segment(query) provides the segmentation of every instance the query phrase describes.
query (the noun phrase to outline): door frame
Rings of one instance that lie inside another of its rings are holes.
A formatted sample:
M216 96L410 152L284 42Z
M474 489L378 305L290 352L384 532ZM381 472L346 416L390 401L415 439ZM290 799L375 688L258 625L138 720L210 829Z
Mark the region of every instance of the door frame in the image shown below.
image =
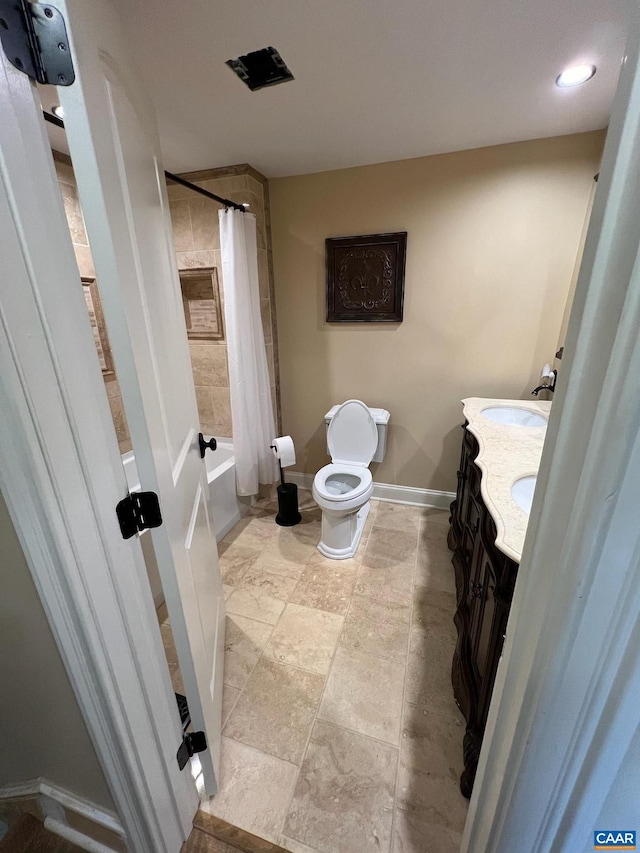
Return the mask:
M609 786L602 781L602 756L607 748L607 777L623 762L632 733L640 723L640 707L633 701L640 677L632 651L640 630L640 586L627 570L640 546L635 508L640 478L640 436L638 432L640 289L636 284L640 188L636 165L640 160L640 91L637 25L616 101L545 448L523 558L463 842L463 851L574 850L584 844L584 825L605 801ZM64 236L31 205L31 227L38 228L43 244L42 257L30 275L30 353L26 351L11 317L0 304L0 350L7 358L0 384L0 484L133 851L176 851L198 801L187 776L172 774L164 745L175 736L175 720L166 700L169 687L148 590L131 582L142 565L139 544L121 540L113 509L124 488L115 438L105 432L106 396L96 393L101 384L97 360L84 366L90 329L68 336L68 318L60 317L45 285L57 273L46 266L46 243ZM5 163L17 198L31 179L18 150L6 152ZM42 122L35 113L20 129L29 145L49 149ZM569 664L585 675L571 686L576 695L568 697L564 675ZM28 79L8 66L4 71L13 87L30 86ZM70 376L87 392L82 406L70 388ZM599 643L595 669L585 653ZM547 743L550 721L558 725L553 743ZM611 424L616 424L619 440L610 442ZM3 286L8 304L15 282ZM103 463L96 477L96 456Z
M183 736L139 539L123 540L114 508L128 490L88 316L37 93L27 76L13 68L0 50L0 81L10 100L0 130L3 157L0 163L0 243L7 261L0 284L0 486L127 837L128 848L138 853L176 853L189 833L199 797L188 769L180 773L175 755ZM64 264L50 264L65 249ZM56 298L58 293L71 293L69 300Z
M623 815L625 797L608 799L624 777L628 790L634 790L622 765L631 760L634 736L640 725L640 665L637 652L640 642L640 527L636 516L640 487L640 131L640 13L635 10L611 118L542 459L502 655L498 671L461 850L530 853L591 849L594 830L622 824L636 826L633 814Z

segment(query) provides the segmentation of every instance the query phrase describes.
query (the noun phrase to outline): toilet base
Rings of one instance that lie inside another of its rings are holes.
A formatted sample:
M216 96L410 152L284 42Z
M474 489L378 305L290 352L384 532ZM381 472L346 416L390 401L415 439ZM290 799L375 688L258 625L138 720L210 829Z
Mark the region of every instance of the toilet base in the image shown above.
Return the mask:
M323 509L321 540L317 547L321 554L330 559L340 560L352 558L356 554L360 541L366 520L370 510L370 499L357 511L346 514L333 513Z

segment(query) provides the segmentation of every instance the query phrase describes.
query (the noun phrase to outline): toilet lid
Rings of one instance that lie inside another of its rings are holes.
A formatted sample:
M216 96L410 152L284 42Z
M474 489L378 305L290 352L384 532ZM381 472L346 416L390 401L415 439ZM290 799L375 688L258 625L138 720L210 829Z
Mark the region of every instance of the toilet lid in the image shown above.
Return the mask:
M340 406L332 418L328 428L327 441L333 463L345 463L367 467L371 461L376 451L378 440L377 428L369 409L364 403L358 400L348 400Z

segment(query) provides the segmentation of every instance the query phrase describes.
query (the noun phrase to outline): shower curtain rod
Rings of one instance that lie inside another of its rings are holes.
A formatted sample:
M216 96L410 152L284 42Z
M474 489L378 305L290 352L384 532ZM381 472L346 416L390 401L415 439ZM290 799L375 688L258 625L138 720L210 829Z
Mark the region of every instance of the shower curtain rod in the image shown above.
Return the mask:
M246 208L242 205L233 201L226 199L208 191L190 182L179 176L165 170L164 174L168 180L181 185L210 199L222 205L227 208L232 208L240 211L245 212ZM63 120L53 114L43 110L44 119L54 125L63 129L65 126Z

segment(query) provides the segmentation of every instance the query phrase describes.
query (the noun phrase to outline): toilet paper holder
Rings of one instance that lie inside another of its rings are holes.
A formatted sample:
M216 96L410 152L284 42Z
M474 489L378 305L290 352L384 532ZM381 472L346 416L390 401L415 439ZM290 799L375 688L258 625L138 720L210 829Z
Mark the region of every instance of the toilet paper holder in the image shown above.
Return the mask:
M278 513L275 520L278 525L287 527L297 525L301 520L301 516L298 505L298 489L297 484L286 482L284 476L284 469L280 457L280 450L275 442L279 440L274 438L274 443L269 446L274 452L278 461L280 473L280 484L277 488L278 498ZM293 463L295 463L295 456Z

